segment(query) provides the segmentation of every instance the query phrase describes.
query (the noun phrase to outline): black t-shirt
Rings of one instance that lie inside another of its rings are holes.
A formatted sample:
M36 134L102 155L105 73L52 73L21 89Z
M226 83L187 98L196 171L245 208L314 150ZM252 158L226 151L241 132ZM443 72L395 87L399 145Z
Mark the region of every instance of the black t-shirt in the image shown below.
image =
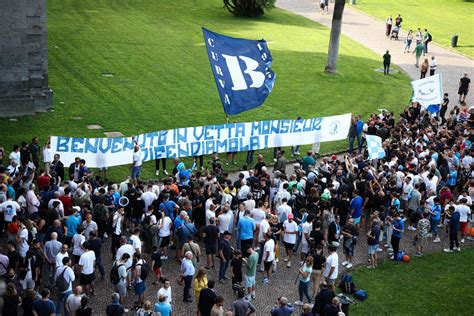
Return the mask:
M101 250L102 240L98 238L94 238L96 239L91 239L88 241L89 245L89 250L90 250L94 251L96 258L99 258L101 255Z
M256 176L257 178L260 174L261 176L262 171L262 167L266 166L265 162L261 161L263 162L257 162L254 168L256 171L255 177Z
M162 262L160 253L158 252L153 252L151 256L151 260L155 262L154 263L153 269L156 269L161 267L162 266Z
M222 250L224 258L229 261L232 257L232 249L229 242L224 239L220 239L218 244L218 248L220 252Z
M322 266L326 261L326 260L325 256L321 254L321 255L316 254L314 255L313 256L313 269L316 270L322 270Z
M463 76L460 80L460 85L461 83L460 88L463 89L467 89L469 86L470 82L470 78L464 77Z
M270 229L272 234L272 238L275 240L277 240L279 235L275 235L277 232L283 230L283 227L281 223L271 223L270 221Z
M106 311L106 315L109 316L123 316L123 315L125 311L123 306L121 305L115 304L111 304L107 306Z
M216 244L218 236L219 230L217 226L213 225L209 225L204 228L203 232L206 234L204 238L204 242L206 246L212 246Z
M322 231L320 230L312 230L310 233L310 239L311 237L313 239L313 243L314 247L319 246L317 245L322 245L322 241L324 240L324 235Z
M367 238L367 244L370 245L378 245L379 243L380 232L380 227L378 226L371 228L370 235L376 238Z
M231 267L233 275L234 273L233 281L237 282L241 282L242 280L242 258L233 258L230 265Z
M84 307L86 308L80 308L77 310L76 311L76 316L91 316L92 314L92 308L88 307Z
M342 231L346 233L348 233L352 235L352 237L357 236L358 236L358 231L356 227L355 226L351 226L348 224L347 224L343 227ZM344 236L345 239L348 237Z
M8 269L11 268L17 269L16 268L17 265L20 261L20 255L15 251L11 252L8 252L7 255L9 259Z

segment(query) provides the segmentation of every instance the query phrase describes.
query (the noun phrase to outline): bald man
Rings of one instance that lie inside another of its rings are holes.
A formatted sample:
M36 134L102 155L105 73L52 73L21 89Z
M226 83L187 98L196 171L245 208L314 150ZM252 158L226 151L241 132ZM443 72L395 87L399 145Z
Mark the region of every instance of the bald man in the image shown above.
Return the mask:
M50 288L54 288L54 279L56 264L56 255L60 252L62 247L62 243L58 241L58 235L56 232L52 232L50 236L51 236L51 240L46 242L43 250L44 256L46 260L45 264L43 266L43 270L44 268L43 274L45 277L45 283L46 287Z

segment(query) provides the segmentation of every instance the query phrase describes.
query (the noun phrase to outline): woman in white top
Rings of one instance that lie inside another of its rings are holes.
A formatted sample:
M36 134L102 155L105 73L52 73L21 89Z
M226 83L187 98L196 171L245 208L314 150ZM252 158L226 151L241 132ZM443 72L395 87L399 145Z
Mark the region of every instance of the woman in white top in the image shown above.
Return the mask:
M73 262L74 264L78 264L80 256L84 253L84 251L82 247L82 245L85 241L85 237L83 234L84 230L84 226L78 226L77 230L77 234L74 235L72 240L73 246L73 252L72 250L73 258Z

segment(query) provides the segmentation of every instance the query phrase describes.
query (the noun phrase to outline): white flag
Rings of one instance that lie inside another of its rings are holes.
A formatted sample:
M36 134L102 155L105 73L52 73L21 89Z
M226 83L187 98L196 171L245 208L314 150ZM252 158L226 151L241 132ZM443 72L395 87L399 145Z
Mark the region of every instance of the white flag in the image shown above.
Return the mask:
M412 81L411 84L413 88L413 93L412 102L418 102L422 105L427 106L434 104L442 104L442 78L440 74L435 75L423 79Z

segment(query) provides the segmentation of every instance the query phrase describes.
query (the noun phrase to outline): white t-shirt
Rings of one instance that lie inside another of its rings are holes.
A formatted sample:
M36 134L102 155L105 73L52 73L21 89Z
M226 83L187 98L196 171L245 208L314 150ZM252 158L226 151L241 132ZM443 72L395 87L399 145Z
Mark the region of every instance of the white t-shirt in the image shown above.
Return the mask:
M132 245L134 249L134 250L139 249L140 254L142 250L142 243L139 237L140 236L135 235L131 235L129 239L131 242L132 240Z
M172 222L170 218L166 216L164 219L160 219L159 223L158 224L161 228L160 227L159 233L159 237L165 237L170 236L171 232L171 228ZM163 227L161 227L162 222L163 221Z
M115 226L113 234L121 236L122 222L123 217L118 214L120 213L116 212L113 216L113 226L114 228Z
M3 211L4 215L4 220L7 222L11 222L13 217L17 215L17 211L18 213L20 210L20 205L15 201L6 201L0 204L0 209Z
M80 258L79 263L83 268L81 273L87 275L92 274L94 271L94 263L96 259L96 257L94 251L89 250L89 251L83 253Z
M468 220L468 215L470 212L470 208L466 205L462 205L462 204L460 205L456 205L455 207L455 211L460 213L460 222L467 222Z
M254 209L253 209L251 213L251 216L255 222L256 223L260 224L263 219L264 219L266 215L265 211L262 210L258 208Z
M305 236L305 234L307 234L309 235L312 229L312 223L306 222L302 224L302 243L304 244L308 244L308 242Z
M71 267L67 266L68 267L61 266L63 267L59 268L56 270L55 279L56 280L59 275L66 269L64 273L64 277L67 282L68 280L69 285L68 289L61 293L65 293L69 291L72 291L72 282L76 281L75 280L75 275Z
M152 225L157 224L157 220L155 215L151 214L153 215L147 215L146 213L142 215L142 221L144 221L146 216L150 216L150 224Z
M265 219L263 219L260 224L259 234L258 236L258 240L259 242L263 242L264 240L264 233L265 235L268 231L270 227L270 226L267 220Z
M9 156L9 160L13 160L18 164L16 165L20 165L20 154L19 150L18 152L12 151L14 152L11 152Z
M215 217L215 212L210 210L210 209L206 211L206 225L207 227L210 223L210 219L211 217Z
M276 210L276 214L280 220L281 219L286 220L288 216L289 213L292 213L292 210L290 206L286 204L281 204Z
M287 220L286 220L283 225L285 234L283 240L288 243L293 244L297 243L296 242L296 240L297 234L289 234L287 233L297 232L298 230L298 226L296 222L294 221L291 222L291 223Z
M231 215L230 211L227 211L227 213L223 213L218 216L219 225L218 223L219 232L222 234L227 230L229 230L229 227L231 219Z
M125 253L129 254L131 256L130 257L125 264L126 268L128 269L132 266L133 260L133 255L135 252L135 250L131 244L124 244L118 248L116 255L116 260L120 260Z
M53 161L53 157L51 148L44 147L43 152L43 162L46 163L51 163Z
M171 287L168 287L168 289L166 289L162 287L158 290L157 295L158 300L161 295L165 296L166 298L165 302L169 304L173 303L172 302L172 294Z
M150 191L146 191L148 192L144 192L141 197L144 202L145 206L144 210L147 211L149 206L157 199L157 197L155 193Z
M28 229L26 228L20 228L18 235L18 236L23 239L17 244L17 248L19 253L21 257L25 257L26 256L26 252L29 250L28 239Z
M83 296L83 295L76 296L75 294L70 294L67 299L66 301L66 305L69 311L69 315L74 316L76 315L76 311L81 307L81 300Z
M133 154L133 159L134 167L140 167L142 164L142 154L141 150L139 150Z
M266 262L270 262L274 260L275 258L275 251L274 253L275 248L275 244L274 240L270 238L270 239L265 242L264 247L264 251L263 258L266 258L265 260ZM269 252L269 255L270 256L266 257L267 253L268 252Z
M334 252L327 257L325 266L323 274L324 277L328 277L330 279L336 279L338 275L338 256L336 252ZM330 276L329 274L331 267L334 267L334 270Z
M64 257L69 257L69 256L68 252L64 253L64 254L60 252L56 255L55 259L56 265L56 267L57 269L64 266L62 262L62 261Z
M72 241L73 243L73 250L72 254L77 256L81 256L84 252L83 248L81 247L82 245L85 241L85 236L84 236L81 234L75 234L73 237Z

